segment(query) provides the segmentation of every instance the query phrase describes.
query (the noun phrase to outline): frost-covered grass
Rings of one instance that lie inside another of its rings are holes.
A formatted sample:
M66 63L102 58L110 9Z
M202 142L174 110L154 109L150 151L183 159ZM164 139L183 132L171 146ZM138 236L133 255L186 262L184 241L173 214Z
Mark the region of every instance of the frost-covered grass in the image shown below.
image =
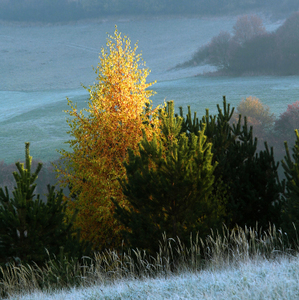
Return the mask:
M0 269L3 278L0 282L1 293L6 295L9 300L66 300L125 299L295 299L299 298L299 260L297 243L292 243L293 249L282 231L270 226L267 232L261 232L256 229L236 228L231 232L224 227L222 233L212 233L204 241L196 237L192 240L190 249L186 247L178 240L168 239L164 235L160 245L160 250L155 257L147 256L144 251L135 250L121 255L114 251L108 251L96 254L94 258L87 263L82 265L62 259L49 261L44 268L35 267L10 265L5 269Z
M244 299L248 300L253 299L298 299L299 295L299 258L290 258L283 257L272 261L257 259L241 263L239 266L229 267L219 270L204 270L192 273L184 273L166 278L159 277L154 279L134 280L124 280L116 282L112 285L108 284L95 286L83 289L72 289L68 291L61 291L54 294L40 293L31 294L26 296L15 296L8 299L15 300L84 300L109 299L218 299Z

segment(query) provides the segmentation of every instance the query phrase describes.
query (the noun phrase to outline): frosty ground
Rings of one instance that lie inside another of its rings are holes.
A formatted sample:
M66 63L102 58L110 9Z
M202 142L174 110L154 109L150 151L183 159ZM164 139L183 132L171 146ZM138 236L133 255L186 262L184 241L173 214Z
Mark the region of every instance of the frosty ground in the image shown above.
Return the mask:
M254 260L250 260L240 263L236 266L229 266L219 269L212 267L207 270L199 271L195 273L188 273L188 272L173 276L153 278L155 279L145 278L142 280L123 280L106 285L100 285L82 289L72 289L68 291L59 291L50 294L44 293L35 293L28 295L11 296L9 300L73 300L120 299L226 299L297 299L299 295L299 257L289 257L285 256L271 260L267 260L258 258Z

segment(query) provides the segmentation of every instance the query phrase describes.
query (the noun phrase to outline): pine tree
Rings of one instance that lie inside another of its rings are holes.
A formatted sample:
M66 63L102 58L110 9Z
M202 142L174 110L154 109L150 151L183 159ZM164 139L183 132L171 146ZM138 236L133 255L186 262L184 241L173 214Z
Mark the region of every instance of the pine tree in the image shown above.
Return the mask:
M84 248L87 244L80 243L78 234L72 229L74 218L67 220L65 215L66 205L63 201L63 196L62 191L55 192L55 187L48 185L48 192L46 201L41 200L40 195L35 195L36 184L35 182L42 167L40 162L35 170L32 174L31 169L32 158L29 154L29 143L25 143L25 164L18 162L16 164L18 171L13 172L16 185L12 193L12 199L10 196L7 187L0 189L0 263L5 263L13 260L17 260L23 263L32 263L33 261L39 265L45 262L48 257L48 253L58 255L60 251L60 247L64 247L65 253L78 258L83 254Z
M207 143L203 130L196 135L191 133L190 140L185 133L181 134L182 117L174 116L174 105L172 101L167 103L165 110L160 110L161 128L162 133L159 140L154 136L153 140L148 140L147 135L143 132L143 138L139 145L139 153L136 154L130 149L128 162L124 163L126 169L127 179L120 179L123 192L132 208L122 207L114 200L113 201L116 206L116 216L128 230L123 233L132 247L137 247L148 250L153 253L158 250L157 243L165 230L168 237L179 238L187 244L190 233L200 231L200 233L207 233L209 228L206 228L206 220L211 212L209 204L214 178L213 174L216 164L212 165L211 143Z
M184 119L182 131L190 135L199 131L205 129L204 133L207 137L208 141L212 143L213 163L217 161L218 164L215 170L214 191L217 191L217 187L222 186L227 192L225 199L222 203L226 208L226 213L225 222L227 226L232 227L236 224L240 226L255 226L257 221L260 226L267 227L269 221L280 225L281 219L281 207L282 203L281 194L283 187L279 180L277 170L279 165L275 161L272 147L270 150L265 142L265 150L261 151L257 154L257 138L253 138L252 127L248 128L246 116L244 116L243 126L241 123L241 115L236 123L232 124L230 122L234 112L234 108L230 109L230 105L226 103L225 96L223 99L223 110L217 104L218 114L213 116L206 109L206 114L200 121L196 116L192 119L190 107L189 106L187 116L183 117L183 110L180 108L180 114Z
M283 161L282 159L282 164L286 178L286 187L285 200L283 208L284 225L283 227L289 234L291 238L298 237L298 232L295 231L299 229L299 134L298 130L295 130L296 140L294 145L292 149L293 154L291 156L287 142L285 142L285 148L286 154Z
M292 155L293 159L294 160L292 160L287 142L285 142L285 147L286 153L285 160L282 161L282 165L285 171L286 178L287 180L287 186L286 184L288 196L292 195L296 195L299 199L299 133L297 128L295 131L296 139L295 144L292 149L293 153Z

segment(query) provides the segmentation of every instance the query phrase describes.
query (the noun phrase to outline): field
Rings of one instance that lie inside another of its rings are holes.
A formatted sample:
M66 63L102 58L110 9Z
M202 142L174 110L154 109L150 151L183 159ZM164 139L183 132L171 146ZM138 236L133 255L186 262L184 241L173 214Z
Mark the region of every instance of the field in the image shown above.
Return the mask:
M148 257L143 251L137 250L126 253L119 254L115 251L108 251L96 254L93 259L86 258L85 263L80 265L71 262L62 257L50 260L45 268L18 266L8 266L6 270L2 270L4 277L1 286L8 299L13 300L59 300L66 299L70 300L121 299L289 299L296 299L299 294L299 264L297 242L290 243L284 233L271 225L267 231L263 232L257 228L236 228L232 231L227 230L224 225L223 232L212 233L204 241L195 237L190 236L192 246L188 249L177 240L169 239L164 235L160 243L160 250L156 257Z
M220 270L209 270L193 273L184 273L166 278L161 277L154 279L134 280L125 280L109 285L100 285L84 289L72 289L68 291L63 291L53 294L37 293L26 296L14 296L9 299L28 300L36 300L40 299L49 300L59 300L66 299L71 300L120 299L212 299L297 299L299 292L298 279L299 281L299 271L298 273L299 262L298 258L289 259L285 257L275 261L259 260L248 261L243 263L236 267L230 267Z

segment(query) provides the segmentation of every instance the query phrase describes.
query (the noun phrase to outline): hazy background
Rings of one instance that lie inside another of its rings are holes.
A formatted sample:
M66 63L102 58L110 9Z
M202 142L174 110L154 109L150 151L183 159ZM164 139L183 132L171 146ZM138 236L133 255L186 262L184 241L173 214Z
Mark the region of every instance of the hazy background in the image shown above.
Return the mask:
M195 0L125 0L127 1L119 0L0 0L0 19L12 21L53 22L62 22L119 15L143 16L176 15L194 15L209 16L238 14L254 10L267 13L279 17L288 13L298 10L298 0Z
M0 0L0 101L1 105L0 118L0 162L0 173L7 175L14 168L7 165L24 158L24 142L29 141L31 145L30 149L32 157L47 162L57 159L60 154L55 150L68 147L63 143L69 139L66 115L63 110L67 109L66 96L77 103L79 108L87 107L88 94L81 85L93 85L96 77L92 67L98 65L100 49L106 45L107 33L113 34L116 24L119 31L130 37L133 44L137 41L147 66L151 71L147 81L158 81L152 88L158 94L152 98L154 107L166 100L175 100L176 111L180 105L187 111L187 106L191 105L192 111L196 111L199 117L205 114L205 109L209 108L212 113L216 113L216 104L222 103L222 96L226 94L228 102L235 106L243 99L249 96L256 96L265 104L269 105L271 110L277 117L286 110L288 105L298 100L299 76L211 76L194 76L215 70L214 66L206 65L177 69L173 67L190 59L199 48L209 42L223 30L231 33L238 16L248 13L256 13L262 18L267 31L274 32L292 12L299 10L298 0L280 1L273 0L269 1L216 1L107 1L85 0L80 1Z

